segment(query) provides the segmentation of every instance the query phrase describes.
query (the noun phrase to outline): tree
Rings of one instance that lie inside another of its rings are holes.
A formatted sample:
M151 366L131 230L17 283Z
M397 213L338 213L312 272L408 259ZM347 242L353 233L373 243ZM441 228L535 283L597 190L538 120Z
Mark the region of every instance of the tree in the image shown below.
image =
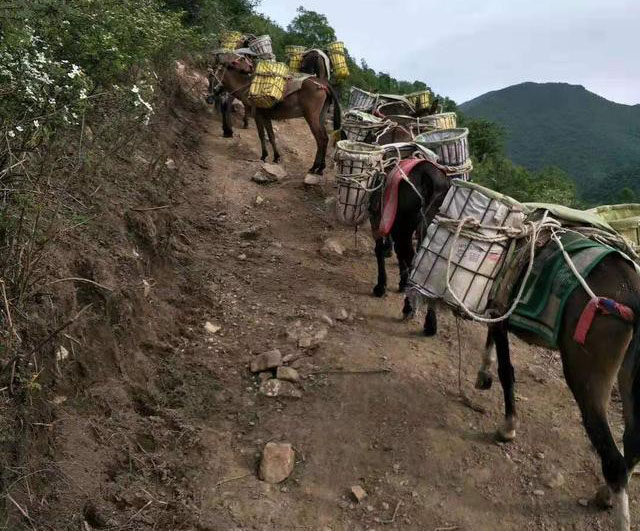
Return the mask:
M330 26L326 16L300 6L297 10L297 15L288 26L287 29L291 36L292 44L304 45L308 48L324 48L329 44L337 40L334 29Z
M484 160L488 157L498 157L504 155L505 130L501 126L494 122L484 119L470 119L459 113L460 125L469 129L469 142L471 155L478 163Z

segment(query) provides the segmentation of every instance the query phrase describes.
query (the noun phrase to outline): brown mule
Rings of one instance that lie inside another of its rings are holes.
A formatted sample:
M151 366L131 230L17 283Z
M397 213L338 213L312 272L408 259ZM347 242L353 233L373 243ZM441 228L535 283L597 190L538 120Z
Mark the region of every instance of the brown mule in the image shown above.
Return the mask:
M283 120L295 118L304 118L307 122L316 142L317 148L315 159L309 173L323 174L329 138L325 126L325 118L329 104L333 101L334 105L333 126L337 131L341 126L341 112L339 102L334 90L327 81L315 78L307 78L299 90L290 94L269 109L255 108L255 121L262 149L261 160L265 161L268 155L265 135L266 131L273 150L273 161L277 163L280 157L276 144L272 120ZM230 94L242 101L245 106L251 105L248 95L254 69L254 65L247 57L232 53L228 53L218 57L218 66L213 76Z
M611 254L595 267L585 280L599 297L608 297L633 309L635 322L627 322L615 316L598 314L587 335L584 345L577 343L573 336L578 321L590 298L582 287L577 287L567 300L562 318L559 346L566 381L580 409L585 429L600 458L608 495L616 510L616 531L629 531L630 525L627 485L633 469L640 459L640 337L638 323L640 316L640 277L629 262L617 254ZM491 387L492 350L495 345L498 364L498 375L504 392L505 410L504 424L498 429L499 439L514 440L518 423L515 404L514 372L510 357L507 324L504 322L490 326L482 366L475 386L484 390ZM620 452L611 433L606 412L616 377L623 405L625 429L623 439L624 457ZM536 344L536 337L518 330L512 331L524 340Z

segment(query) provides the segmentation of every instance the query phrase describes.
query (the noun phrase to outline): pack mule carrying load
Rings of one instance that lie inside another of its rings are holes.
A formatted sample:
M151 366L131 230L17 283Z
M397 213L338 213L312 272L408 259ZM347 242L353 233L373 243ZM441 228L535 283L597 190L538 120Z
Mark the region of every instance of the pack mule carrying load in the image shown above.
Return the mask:
M295 71L299 71L306 49L304 46L292 45L286 45L285 48L285 56L290 70Z
M381 147L347 140L337 142L334 158L336 162L336 172L337 192L336 211L338 219L345 224L353 226L359 225L366 219L368 211L368 199L371 192L382 183L382 162L385 150Z
M344 43L340 41L330 43L327 47L327 54L329 57L333 70L334 75L337 80L342 80L347 78L350 74L346 58L346 53Z
M220 34L219 39L219 45L220 49L232 51L242 47L244 40L244 36L242 33L235 31L225 31Z
M253 78L250 85L248 98L256 107L263 108L270 108L284 98L287 79L289 75L289 70L286 64L274 61L261 60L263 61L258 61Z
M428 227L414 260L409 280L410 289L428 298L441 299L458 310L462 310L461 302L468 310L481 315L486 309L493 284L500 272L511 240L506 234L523 230L525 219L523 207L515 200L477 185L455 179L452 183L436 218ZM464 230L460 230L460 223L464 221Z
M275 60L275 56L273 52L271 37L268 35L264 35L257 37L253 38L248 44L250 50L255 53L258 59L265 60Z

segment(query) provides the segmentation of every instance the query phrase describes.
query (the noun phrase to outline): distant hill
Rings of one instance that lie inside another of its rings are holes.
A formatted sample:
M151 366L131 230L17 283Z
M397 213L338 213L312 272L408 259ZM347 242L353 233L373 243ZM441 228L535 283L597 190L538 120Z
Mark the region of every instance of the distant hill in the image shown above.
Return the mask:
M640 195L640 105L629 106L612 102L587 90L582 86L563 83L540 83L526 82L482 95L459 106L463 113L471 117L490 119L502 125L507 132L507 153L513 161L530 169L539 169L546 166L556 166L565 170L575 179L580 196L591 202L615 201L624 187L628 187Z

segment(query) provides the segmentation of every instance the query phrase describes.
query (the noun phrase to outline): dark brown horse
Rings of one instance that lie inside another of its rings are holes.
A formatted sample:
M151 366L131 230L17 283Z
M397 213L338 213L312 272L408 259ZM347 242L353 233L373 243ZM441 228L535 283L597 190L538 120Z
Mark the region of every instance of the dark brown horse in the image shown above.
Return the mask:
M418 241L420 241L422 232L435 216L450 186L450 180L446 173L437 166L429 162L425 162L414 167L407 175L413 186L404 181L400 183L398 190L398 205L395 219L390 232L395 252L398 259L400 274L399 291L403 292L406 288L415 252L413 241L414 234L418 233ZM369 205L370 222L375 241L375 252L378 269L377 283L372 293L377 297L382 297L386 291L387 279L385 261L388 244L378 231L381 222L383 189L379 188L371 194ZM430 305L425 320L423 330L426 336L436 335L437 325L434 308ZM405 298L403 313L406 317L413 315L414 311L409 298Z
M611 254L592 270L585 280L598 297L609 297L633 310L635 321L631 323L613 315L597 314L582 346L573 337L578 321L590 298L582 287L577 287L567 300L562 317L559 345L565 378L581 411L584 427L601 460L602 470L606 485L605 490L600 489L599 498L616 506L616 531L626 531L630 529L627 485L633 469L640 459L640 336L638 326L640 315L640 277L629 262L617 254ZM482 366L478 373L476 388L489 389L492 383L491 371L494 345L497 357L499 379L503 388L505 407L505 420L496 433L501 440L508 441L514 439L518 425L515 401L515 378L510 356L507 321L490 325ZM611 433L607 417L607 409L616 377L623 405L625 429L623 439L624 457L620 452ZM529 343L536 344L540 341L534 335L513 329L514 333ZM546 245L556 245L552 241Z
M329 81L330 73L327 69L326 63L323 57L318 50L313 49L308 51L303 55L300 66L300 72L305 73L310 75L314 75L320 79Z
M325 126L325 119L329 103L334 102L333 126L337 131L341 126L341 111L336 93L327 81L311 77L304 80L299 90L288 95L269 109L256 108L254 116L262 149L261 160L265 161L268 156L265 134L266 131L273 150L273 159L276 163L281 159L277 148L272 124L272 120L282 120L296 118L304 118L307 122L316 142L317 150L314 162L309 172L321 175L326 166L325 161L328 142L328 136ZM220 56L213 76L228 93L241 100L245 106L252 105L248 97L254 70L253 62L246 57L233 53L228 53Z

